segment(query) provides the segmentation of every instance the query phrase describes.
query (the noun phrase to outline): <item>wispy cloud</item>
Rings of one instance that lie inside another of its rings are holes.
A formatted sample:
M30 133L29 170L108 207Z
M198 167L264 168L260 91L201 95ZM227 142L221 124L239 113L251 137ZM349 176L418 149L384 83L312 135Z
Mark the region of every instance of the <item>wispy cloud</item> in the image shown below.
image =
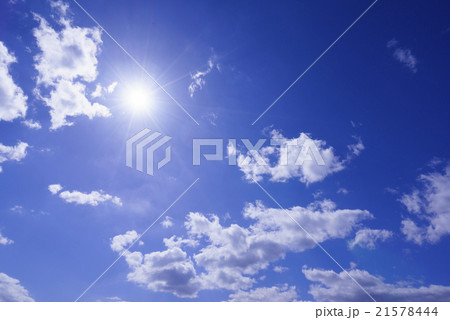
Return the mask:
M113 93L118 83L119 82L114 82L108 86L104 87L99 83L98 85L97 83L95 90L91 93L91 97L93 98L97 98L102 97L106 94L110 94Z
M387 43L387 47L393 49L393 57L398 61L408 68L411 72L415 73L418 71L417 66L418 62L417 58L413 55L410 49L403 47L399 47L399 43L396 39L392 39Z
M216 56L214 55L210 57L207 63L207 68L203 70L199 71L197 71L191 74L191 83L188 88L189 92L191 98L193 98L195 92L200 90L206 85L206 81L205 79L207 75L211 73L214 69L220 71L220 68L218 64L216 64Z
M36 121L29 119L22 121L22 124L31 129L38 130L42 128L42 127L39 121Z

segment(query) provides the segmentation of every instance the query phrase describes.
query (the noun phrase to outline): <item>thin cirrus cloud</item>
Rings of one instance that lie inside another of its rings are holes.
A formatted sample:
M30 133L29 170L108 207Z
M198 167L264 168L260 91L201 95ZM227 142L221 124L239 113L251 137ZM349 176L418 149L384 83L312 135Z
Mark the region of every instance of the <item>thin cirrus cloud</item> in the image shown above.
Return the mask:
M382 277L370 274L367 270L352 269L347 271L358 283L362 283L367 291L373 296L375 300L380 302L387 301L426 301L448 301L450 298L450 287L438 285L419 286L404 282L396 283L387 283ZM332 270L326 270L310 268L304 266L302 271L306 279L314 283L310 287L308 293L312 295L316 301L329 301L333 302L338 301L342 302L349 301L370 301L368 296L352 281L349 278L347 273L343 271L339 273Z
M167 250L150 252L146 254L139 251L125 253L125 258L130 270L126 279L156 292L169 292L179 297L188 298L195 298L200 290L224 289L233 291L237 294L232 299L250 294L261 294L262 290L251 293L254 285L257 281L255 277L260 271L265 269L272 263L284 258L288 252L301 252L313 248L317 245L292 222L284 210L268 208L259 203L249 204L244 208L243 217L253 222L248 228L235 224L223 226L216 215L207 216L197 212L190 212L185 222L187 237L182 238L174 236L163 240ZM342 239L351 234L361 221L372 218L371 214L364 210L336 209L336 205L328 199L319 202L315 202L306 207L294 207L288 210L291 216L309 231L319 243L332 239ZM123 246L116 246L113 240L111 246L115 252L122 252ZM187 246L192 247L193 254L189 255L183 248ZM125 235L137 235L136 231L128 231ZM288 289L289 297L295 298L291 289ZM205 244L200 248L199 243Z
M206 84L206 79L205 81L206 76L216 69L220 71L220 69L219 65L215 62L216 58L217 57L213 56L208 59L208 60L206 69L197 71L191 74L191 82L188 88L189 93L191 98L195 97L194 96L194 93L202 89Z
M406 239L420 245L424 243L435 243L440 242L441 238L450 234L450 166L449 164L445 168L428 173L420 175L418 179L419 186L409 193L405 193L398 199L404 206L410 214L407 218L402 221L401 231L406 237Z
M21 285L19 280L11 277L4 273L0 273L0 302L30 302L34 301L30 296L28 291Z
M0 144L0 164L1 164L7 161L20 161L26 157L27 153L28 144L24 142L19 141L16 146L6 146L1 143ZM0 165L0 172L2 172L2 168Z
M86 205L97 206L101 203L105 203L109 202L113 204L119 206L124 205L119 197L110 195L101 190L97 191L92 191L89 193L84 193L76 190L72 191L62 191L63 187L59 184L51 184L48 188L53 195L57 195L67 203L73 203L81 205Z
M418 71L417 64L418 66L418 62L417 57L413 55L411 50L407 48L399 46L399 42L395 39L391 39L387 44L387 47L394 50L393 52L393 56L396 60L402 64L412 72L415 73Z
M101 31L97 28L82 28L72 26L72 21L67 16L67 5L59 1L51 3L60 17L58 22L60 31L54 30L46 19L36 14L34 16L40 25L32 31L41 52L35 56L35 67L38 72L37 81L37 94L50 109L51 125L50 129L54 130L66 126L72 126L73 122L68 121L66 117L73 117L84 115L91 119L95 117L107 117L112 116L108 108L96 102L91 103L86 94L86 84L92 83L97 77L97 57L100 53L101 39ZM50 94L43 96L41 87L50 88Z
M250 152L238 154L238 165L248 181L261 181L264 176L268 176L271 182L286 182L294 178L308 185L309 184L324 180L327 176L345 169L348 163L359 154L365 148L360 138L356 137L357 142L348 146L349 152L343 160L337 155L333 147L327 146L325 141L318 139L312 139L309 134L304 133L300 133L298 138L287 139L277 130L271 130L270 135L271 139L282 141L281 145L277 146L267 146L260 149L260 155L266 165L259 163L255 157L252 157ZM305 142L310 140L316 147L325 164L323 165L319 164L317 160L313 157L309 160L304 161L302 164L296 164ZM276 158L272 162L271 158Z
M13 121L14 119L24 117L27 111L27 96L25 96L22 89L17 85L15 83L9 71L10 65L17 61L14 55L10 53L4 43L0 41L0 121Z

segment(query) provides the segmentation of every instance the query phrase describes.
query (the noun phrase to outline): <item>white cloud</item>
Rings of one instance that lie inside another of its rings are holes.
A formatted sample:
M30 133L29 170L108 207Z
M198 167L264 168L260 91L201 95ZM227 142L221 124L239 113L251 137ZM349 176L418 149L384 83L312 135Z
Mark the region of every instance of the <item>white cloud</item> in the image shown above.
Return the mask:
M69 9L69 5L61 0L51 0L50 2L50 6L54 9L58 11L60 15L66 15L66 14Z
M0 302L29 302L34 301L29 295L28 291L21 285L19 280L10 277L4 273L0 273Z
M128 231L124 234L115 236L112 238L110 246L113 251L117 252L121 252L138 239L139 236L136 231L132 230L134 231Z
M22 121L22 124L31 129L33 129L38 130L42 128L41 123L40 125L39 121L36 121L29 119Z
M389 48L393 48L394 50L393 54L394 58L406 67L412 72L415 73L418 71L417 66L418 62L417 58L413 55L410 49L401 47L398 47L399 43L396 39L392 39L387 43L387 47Z
M250 181L254 180L258 181L262 180L265 175L269 176L270 181L275 182L285 182L293 178L297 178L303 183L308 184L321 181L329 175L343 170L351 159L360 153L364 147L359 139L358 144L349 146L351 153L346 158L342 160L335 154L335 150L331 147L327 146L325 141L312 139L308 134L300 133L299 138L287 139L278 130L272 130L270 134L272 140L277 140L282 144L279 146L269 146L263 147L259 150L262 161L258 161L249 151L245 154L240 153L238 157L238 164L246 179ZM319 154L315 154L315 149Z
M161 224L164 228L168 228L172 226L173 226L173 222L171 217L167 216L166 216L164 220L161 223Z
M110 94L113 93L118 83L119 82L113 82L113 83L109 85L106 89L106 92Z
M92 98L101 97L103 93L103 89L101 85L102 84L97 84L96 87L95 91L91 93L91 96Z
M352 153L348 156L350 157L355 156L359 156L360 152L365 149L365 147L363 143L361 138L355 136L354 138L358 141L354 144L352 144L347 146L349 150Z
M21 212L22 214L24 209L23 206L19 205L17 205L13 206L15 207L10 208L11 211L17 213L21 214Z
M119 82L113 82L113 83L106 87L102 87L102 85L101 84L97 84L95 90L91 93L91 97L94 98L101 97L105 95L105 94L109 94L113 93L118 83Z
M173 237L163 240L168 250L144 254L138 251L125 255L131 271L128 280L147 286L150 290L169 292L181 297L195 297L200 290L224 289L238 292L250 290L256 281L255 276L274 262L284 258L287 252L300 252L316 247L315 243L299 228L283 210L267 208L258 202L254 204L249 204L244 208L243 217L253 222L250 226L244 227L234 224L223 226L216 215L207 216L193 212L189 213L185 223L188 239ZM331 200L324 200L305 207L294 207L286 211L320 243L330 239L341 239L347 237L361 221L373 217L369 212L362 210L338 210ZM181 247L188 246L196 249L190 257ZM196 248L199 243L205 244L200 248ZM197 268L203 271L198 272Z
M209 122L211 125L216 126L217 126L217 124L216 122L218 118L218 116L217 114L213 112L210 112L203 115L202 114L202 118Z
M350 192L345 188L339 188L337 191L338 194L347 194Z
M442 237L450 234L450 164L442 171L436 171L419 176L420 188L414 190L409 194L403 194L399 200L412 215L402 221L402 233L406 235L407 240L412 241L418 244L422 244L423 242L434 243L438 242Z
M110 195L101 190L97 191L93 191L89 193L84 193L79 191L73 190L75 191L64 191L59 193L59 197L68 203L73 203L77 204L86 205L96 206L101 203L110 202L117 206L121 206L123 205L119 197ZM62 186L58 184L53 184L48 187L50 192L55 195L62 190Z
M111 114L108 108L96 102L92 104L87 98L85 94L85 85L78 82L73 83L73 82L65 80L60 80L56 85L55 89L50 93L50 97L42 97L46 104L52 108L50 112L52 124L51 129L57 129L63 126L70 126L74 123L66 120L67 117L73 117L81 115L86 115L89 119L93 119L95 117L109 117Z
M14 243L14 241L5 237L0 233L0 245L9 245Z
M272 269L276 272L279 273L287 272L285 271L289 270L289 268L281 266L276 266Z
M450 300L450 287L437 285L423 286L416 286L403 282L391 284L386 282L382 277L373 275L364 270L353 269L346 271L371 294L375 300L380 302L387 301L405 301L409 302L418 301L431 301L433 302ZM312 269L304 267L302 271L306 278L310 281L315 282L310 287L309 293L313 296L316 301L371 301L364 291L358 286L350 278L344 271L337 273L332 270Z
M14 81L9 71L9 65L17 61L15 56L9 52L4 43L0 41L0 120L11 121L17 118L23 117L26 115L27 107L26 100L27 102L27 96L25 96L22 89L14 83Z
M20 161L25 158L27 154L26 150L29 144L22 142L19 141L17 145L15 146L6 146L1 143L0 144L0 164L7 161ZM0 172L2 172L2 168L0 165Z
M418 63L417 59L412 53L410 49L401 48L397 48L394 52L394 57L400 62L408 68L414 73L418 72L417 71L417 63Z
M56 194L60 192L63 188L60 184L52 184L51 186L50 184L48 188L51 193L55 195Z
M392 231L377 229L364 229L357 231L355 238L349 243L350 248L354 248L355 246L359 246L363 248L375 249L377 242L383 242L391 238L393 235Z
M165 245L167 248L179 247L186 246L195 247L200 243L196 240L192 239L184 239L180 237L175 236L171 236L173 237L163 239L163 241Z
M37 93L40 97L51 109L51 130L70 125L74 122L67 121L67 117L86 115L91 119L95 117L107 117L111 115L108 108L98 103L91 103L86 96L86 85L81 82L93 82L97 76L97 60L102 42L101 37L101 31L97 28L84 28L72 26L72 21L66 17L67 4L59 0L51 5L56 8L61 16L59 22L61 30L56 32L45 19L35 14L36 19L39 23L39 27L32 30L41 53L35 56L35 67L38 72L37 83ZM41 85L51 88L49 96L42 96L40 88Z
M285 285L270 287L262 287L258 288L248 291L239 291L230 295L230 301L239 302L286 302L295 301L299 298L294 285L289 287L286 283Z
M403 194L399 201L406 207L409 212L418 214L421 210L421 205L422 201L420 197L419 192L418 190L414 190L411 194Z
M126 253L126 261L132 270L127 277L128 280L145 286L150 290L157 292L170 292L179 297L190 298L196 297L197 293L201 286L200 281L197 275L192 261L183 250L178 247L173 247L161 252L158 251L143 255L141 252Z
M213 56L208 60L208 66L205 70L201 71L195 71L197 72L191 74L191 82L188 89L189 91L190 97L193 98L195 92L202 89L203 87L206 83L205 77L216 68L219 70L219 66L215 63L216 58L217 57Z

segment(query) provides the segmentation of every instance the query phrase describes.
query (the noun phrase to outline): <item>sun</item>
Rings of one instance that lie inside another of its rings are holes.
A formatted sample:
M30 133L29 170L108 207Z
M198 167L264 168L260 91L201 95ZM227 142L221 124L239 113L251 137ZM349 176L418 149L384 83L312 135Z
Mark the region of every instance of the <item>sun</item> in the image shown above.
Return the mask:
M126 90L124 99L126 104L134 111L143 111L151 107L151 96L149 90L142 85L137 84L132 86L131 86Z

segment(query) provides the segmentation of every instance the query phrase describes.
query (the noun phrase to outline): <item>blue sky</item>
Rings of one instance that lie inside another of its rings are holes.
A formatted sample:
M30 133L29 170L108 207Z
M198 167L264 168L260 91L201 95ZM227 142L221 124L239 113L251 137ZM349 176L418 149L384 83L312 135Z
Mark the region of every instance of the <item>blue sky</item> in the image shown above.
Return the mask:
M0 301L75 301L120 254L124 255L79 301L311 301L422 301L450 301L450 289L448 248L450 239L450 153L449 108L450 4L436 1L378 1L256 124L252 125L262 112L373 3L369 1L288 1L284 2L136 1L78 1L136 61L130 58L75 2L14 0L0 3ZM280 167L280 148L263 145L269 166L261 168L253 162L230 167L227 161L203 161L200 166L192 166L192 139L206 138L238 139L237 156L242 159L247 155L241 137L255 141L277 137L292 141L310 137L326 160L326 166ZM125 166L125 142L146 127L171 137L172 161L151 176ZM123 251L199 177L198 182L128 251ZM173 96L200 125L196 124L135 62L137 62ZM290 217L300 224L342 266L343 270L318 247ZM149 96L142 108L136 108L136 96ZM281 209L262 189L263 187L285 210Z

